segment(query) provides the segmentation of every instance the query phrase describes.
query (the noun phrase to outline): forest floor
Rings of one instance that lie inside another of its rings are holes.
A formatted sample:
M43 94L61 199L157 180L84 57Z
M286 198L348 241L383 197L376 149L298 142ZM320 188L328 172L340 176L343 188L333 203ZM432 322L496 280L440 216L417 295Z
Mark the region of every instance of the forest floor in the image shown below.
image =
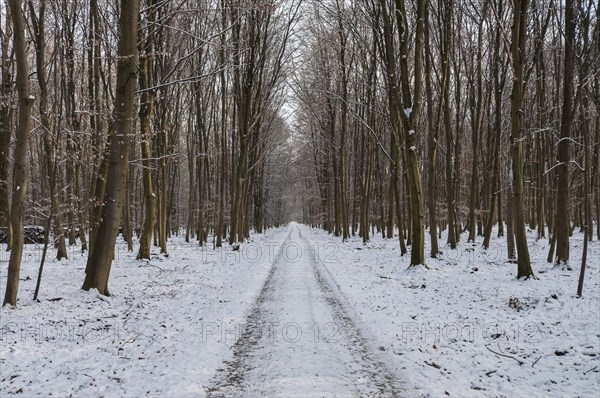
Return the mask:
M531 233L530 248L536 280L516 281L516 265L505 262L505 240L494 240L489 251L463 241L456 250L445 249L440 259L428 259L428 268L408 268L408 256L400 257L398 242L376 236L365 246L358 237L343 243L322 231L295 224L252 237L240 250L204 248L176 237L170 240L168 258L154 251L151 260L140 262L119 242L109 284L111 298L79 290L84 277L85 256L73 249L68 260L47 259L38 303L32 300L42 248L26 244L17 308L0 309L0 396L224 396L600 396L600 243L591 242L583 298L575 298L583 236L577 233L571 240L571 271L553 268L545 261L549 243ZM8 258L5 247L0 247L0 295L4 295Z

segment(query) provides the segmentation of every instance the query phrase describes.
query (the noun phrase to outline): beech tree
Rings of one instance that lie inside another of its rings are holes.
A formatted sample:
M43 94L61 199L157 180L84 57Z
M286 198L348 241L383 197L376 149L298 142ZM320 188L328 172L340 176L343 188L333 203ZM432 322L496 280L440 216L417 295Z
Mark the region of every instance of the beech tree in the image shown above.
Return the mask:
M512 174L513 214L513 221L517 251L518 271L517 278L528 278L533 276L527 242L525 222L523 167L523 124L526 87L525 64L526 60L527 28L527 23L529 7L528 0L514 0L513 23L511 31L511 51L513 75L513 83L511 95L511 138Z
M10 233L12 237L6 289L3 304L16 305L20 271L24 240L24 229L25 207L28 183L28 170L27 151L32 110L34 101L34 97L30 95L29 86L29 76L26 48L26 43L22 2L18 0L10 0L9 3L13 25L13 45L17 67L16 82L18 97L18 116L17 127L15 131L16 141L13 157L14 161L12 193L10 215Z
M135 94L137 79L138 55L137 44L138 30L139 0L122 0L120 4L119 29L119 40L117 69L116 92L114 103L114 128L110 136L106 189L99 223L93 250L88 257L85 280L83 286L84 291L95 287L101 295L109 295L108 282L111 266L114 256L114 249L122 213L123 204L125 200L129 155L129 143L133 125Z
M6 3L5 15L6 15L4 22L0 17L0 65L1 69L0 80L0 228L6 228L7 242L7 249L12 246L11 239L9 216L9 170L10 164L9 160L12 112L11 111L12 77L11 69L13 52L9 50L9 44L12 34L10 6Z
M575 0L566 0L565 7L565 37L563 95L562 114L560 126L560 139L558 143L557 160L557 172L558 176L556 216L556 265L569 266L569 237L570 233L569 222L569 161L570 133L573 120L573 96L575 55L574 51L575 41Z
M155 196L153 188L152 167L152 152L151 148L152 140L152 122L154 106L154 45L153 33L155 29L153 25L156 11L153 0L147 0L146 4L149 9L146 22L146 33L140 33L140 44L142 48L139 67L139 87L141 94L139 112L141 143L141 152L143 160L143 183L145 207L144 221L141 232L140 239L140 245L137 257L139 259L150 259L151 243L156 221L155 204Z
M36 14L32 1L28 3L31 14L31 18L35 40L36 66L36 73L40 92L39 103L40 122L43 132L43 138L45 154L46 168L46 177L49 184L56 180L55 159L54 149L55 141L54 136L56 133L55 128L51 125L48 107L48 91L47 84L45 54L46 50L45 27L45 22L46 0L41 0L39 8L39 14ZM68 257L66 248L65 239L60 211L60 196L56 195L50 195L50 206L54 215L53 220L53 230L57 252L56 258L60 260Z

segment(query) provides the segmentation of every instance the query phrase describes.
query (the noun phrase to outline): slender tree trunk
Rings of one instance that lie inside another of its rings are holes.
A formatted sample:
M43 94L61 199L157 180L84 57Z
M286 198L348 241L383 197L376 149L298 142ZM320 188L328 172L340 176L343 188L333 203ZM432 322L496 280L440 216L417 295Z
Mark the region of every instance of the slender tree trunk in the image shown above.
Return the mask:
M84 216L85 212L83 209L79 209L78 213L77 211L78 217L79 233L79 237L81 244L81 253L87 251L87 243L85 225L85 221ZM81 167L76 167L76 192L81 192ZM80 203L87 203L83 199Z
M591 221L591 205L589 189L590 185L589 176L590 178L590 170L589 147L590 144L589 139L589 134L583 133L584 143L584 197L585 219L586 224L584 227L584 241L581 265L577 291L577 296L581 297L582 295L585 275L588 250L588 242L591 240L590 237L593 232Z
M373 166L373 151L374 153L373 145L369 139L366 150L367 152L366 169L363 186L363 193L361 210L360 233L364 244L370 240L369 230L370 218L370 201Z
M513 178L509 177L506 183L507 187L505 197L506 202L505 205L506 210L507 238L507 257L510 263L516 260L515 233L514 234L513 207L513 190L512 179ZM512 160L509 166L509 175L512 175L511 164L512 166Z
M163 95L162 104L159 108L161 113L159 117L161 121L159 124L159 130L156 139L156 152L158 159L155 164L157 169L156 172L157 213L158 245L162 254L167 254L167 197L168 191L167 178L168 166L166 158L167 154L167 134L164 121L167 116L166 113L164 101L167 101Z
M450 65L453 39L452 32L445 31L444 41L442 55L442 89L441 100L443 104L443 113L446 142L446 162L445 166L446 188L447 228L448 228L447 243L451 249L456 249L457 243L455 222L455 210L454 173L453 171L456 166L456 162L452 155L454 146L453 137L453 131L451 121L450 94L450 78L451 74ZM444 16L446 24L452 24L453 20L453 11L454 7L453 0L446 0L444 3Z
M518 271L517 278L528 278L534 276L531 266L527 241L525 221L523 168L523 127L525 88L526 82L524 69L525 65L528 4L528 0L515 0L511 47L513 70L513 84L511 96L511 138L512 168L513 202L512 201L513 221L517 252Z
M413 80L409 76L408 65L409 45L408 40L409 36L406 10L404 0L395 0L396 7L395 14L398 27L398 33L400 45L400 56L401 98L402 110L399 116L403 123L404 131L404 142L406 153L406 164L407 186L410 197L410 220L412 248L410 266L425 264L424 245L424 205L422 187L416 143L416 131L422 105L423 51L424 21L427 10L425 5L426 0L417 0L416 28L414 39L414 61Z
M398 155L397 149L397 144L392 143L392 149L391 151L394 161L392 172L390 176L389 182L388 197L388 206L386 227L385 231L388 239L392 239L394 236L394 208L396 199L395 192L396 190L394 186L395 182L397 181L396 162L399 162ZM400 223L398 223L398 228L400 228ZM404 241L402 238L402 244Z
M362 186L362 196L360 226L360 234L364 244L370 240L369 229L371 221L370 216L370 211L371 205L370 201L373 181L374 155L375 150L373 140L369 137L362 136L363 146L366 146L366 159L364 179ZM376 116L374 106L373 106L377 67L376 48L374 47L371 54L372 56L369 73L369 78L367 86L367 107L366 111L369 125L374 126Z
M7 249L8 251L12 245L11 238L12 236L9 218L9 184L8 180L9 174L9 162L11 127L11 107L12 77L11 72L12 56L12 52L9 52L9 42L12 35L11 20L11 14L9 5L7 3L5 20L6 22L5 28L0 34L2 34L1 62L0 103L0 227L6 227Z
M476 90L476 98L474 106L474 117L472 129L472 141L473 145L472 166L471 187L469 205L469 222L468 229L469 231L468 242L475 242L476 230L476 224L480 223L477 213L480 206L479 161L480 143L483 118L484 108L483 63L483 37L484 33L483 24L487 14L487 1L484 1L482 14L478 26L477 64L476 69L476 79L477 83Z
M505 79L500 77L501 71L500 63L502 62L501 51L500 20L498 20L496 26L498 30L495 36L494 44L493 65L492 69L494 93L494 127L495 133L493 155L493 173L491 185L491 195L489 211L484 232L484 237L483 248L488 249L490 244L492 228L494 223L494 215L497 206L498 212L498 219L499 235L502 224L501 211L501 180L500 171L502 131L502 95L504 87ZM501 16L503 12L502 5L502 0L500 0L496 11ZM509 244L513 240L509 239Z
M75 27L77 7L77 3L73 2L68 8L64 3L64 9L61 22L63 26L64 44L65 69L61 76L65 79L64 90L64 99L66 118L68 128L67 141L67 175L68 209L67 214L69 238L69 245L72 246L76 244L75 224L75 212L79 212L80 200L80 195L75 189L78 183L76 179L79 162L78 155L81 151L80 124L76 102L75 63Z
M133 236L131 214L131 201L133 189L133 179L134 175L133 170L133 165L129 163L128 171L126 193L125 198L125 202L123 206L122 223L121 221L122 229L122 234L123 238L127 244L127 248L128 252L133 252ZM135 154L135 142L130 139L130 153ZM77 174L75 174L75 182L77 179ZM135 132L136 128L134 126L133 131ZM77 181L74 185L77 186Z
M555 265L569 267L569 238L570 232L569 228L570 224L569 219L569 150L571 126L573 122L573 98L574 62L575 55L574 51L575 39L575 0L566 0L565 7L565 47L564 70L562 115L560 131L560 140L558 144L557 169L558 179L556 213L556 254Z
M439 134L439 117L435 122L432 82L432 58L430 46L429 21L429 15L427 11L426 14L424 38L425 48L425 77L427 104L428 136L428 203L429 231L431 247L429 255L433 258L437 258L439 251L438 239L437 202L437 183L436 179L437 153ZM451 24L445 25L444 34L448 36L451 32ZM427 1L425 7L429 7ZM443 90L447 85L443 85Z
M12 306L16 305L24 238L24 218L26 197L28 182L28 168L27 152L32 110L34 99L29 93L28 66L26 49L27 45L24 30L24 19L20 0L8 0L12 16L14 33L13 42L15 57L17 65L16 82L18 97L18 124L15 132L16 140L14 155L13 184L10 217L11 228L13 237L9 262L6 288L3 306L7 304Z
M342 229L341 233L343 240L349 239L348 211L347 206L345 170L345 148L347 129L348 99L348 76L346 54L346 47L348 38L345 27L343 25L341 15L342 11L339 0L336 0L338 11L338 24L339 26L338 33L340 41L340 52L339 57L341 72L341 92L340 132L339 155L339 172L338 184L340 212L341 221L340 225Z
M483 246L485 249L489 249L492 229L494 222L494 214L496 210L497 199L502 195L498 195L500 190L498 184L500 180L500 155L502 131L501 127L502 121L501 116L502 118L501 110L502 106L501 99L501 91L497 89L498 93L496 96L496 111L495 126L496 134L494 139L493 168L493 173L491 185L491 197L488 217L486 221Z
M137 259L150 259L152 236L155 228L156 220L156 197L153 187L152 169L153 165L151 144L153 140L151 123L154 111L154 91L152 88L154 85L153 77L154 73L153 51L154 52L153 33L155 27L151 25L155 14L153 9L148 15L148 36L140 42L143 43L143 55L140 60L139 69L139 87L142 92L138 112L141 138L142 172L145 214L139 241L140 243ZM147 6L151 9L155 0L147 0Z
M188 129L186 137L188 168L189 179L188 192L187 224L185 238L186 243L190 243L190 238L194 236L194 228L195 224L194 211L194 205L196 202L196 163L195 156L196 158L195 143L195 131L193 123L193 112L189 112L187 124L188 124Z
M117 70L116 93L114 104L114 130L111 135L111 141L105 197L105 204L102 210L102 215L94 244L94 249L88 258L85 280L82 289L87 290L95 287L101 295L109 295L108 282L121 215L123 205L126 193L129 155L129 143L132 132L132 120L134 116L135 94L137 79L138 54L137 47L139 5L139 0L122 0L120 4L118 57Z
M398 240L399 240L401 256L407 254L407 249L406 245L410 244L410 234L408 240L405 242L404 216L401 204L402 202L402 196L400 191L401 177L401 170L400 166L402 160L399 146L394 137L393 147L394 149L392 152L395 159L391 181L393 184L393 197L390 198L395 207L391 212L390 216L391 218L395 212L396 218L396 222L398 229ZM390 238L393 238L393 221L392 224L392 232Z
M545 137L545 133L539 133L536 139L536 152L537 162L536 166L537 188L536 207L537 223L537 239L545 238L545 225L546 197L545 193L546 189L546 185L545 164L546 164ZM545 119L544 115L545 111L545 71L543 57L541 54L536 63L536 80L537 100L538 104L537 108L539 124L541 130L545 123Z
M220 125L221 165L221 173L219 187L218 217L215 230L216 240L215 247L222 247L222 241L224 232L226 186L228 163L227 132L227 118L226 114L227 100L227 82L224 68L222 67L219 75L221 88L221 121ZM221 64L225 65L225 56L226 36L225 34L227 26L226 14L222 10L221 17L221 26L222 32L220 36L220 40L219 59ZM225 2L222 0L221 3Z
M196 104L196 128L198 131L198 149L200 153L197 163L198 193L198 213L197 220L199 233L198 238L199 245L203 246L206 241L207 237L205 233L206 223L206 218L205 199L207 188L209 185L205 175L205 160L207 156L205 145L205 122L204 111L201 98L197 95L195 100ZM200 90L199 84L196 90L199 94Z
M36 57L36 71L40 93L39 109L40 111L40 119L43 131L43 139L45 152L46 170L46 178L49 184L56 180L55 173L58 171L54 169L56 164L54 149L55 141L60 142L53 139L53 133L47 109L48 105L48 95L47 82L45 70L45 51L46 47L45 32L45 20L46 0L41 0L39 8L39 14L36 15L33 5L30 1L29 5L35 39ZM52 210L53 220L54 245L57 250L56 258L59 260L68 258L63 227L60 212L60 196L52 194L50 198L50 206Z
M595 123L596 126L595 131L595 142L599 144L595 145L593 161L594 167L594 171L593 173L595 177L592 178L592 186L595 198L596 216L596 229L597 227L596 235L598 240L600 240L600 116L597 115ZM600 83L597 76L596 85L598 91L600 91ZM598 44L600 44L600 40L598 40ZM599 93L598 93L600 98L600 92Z

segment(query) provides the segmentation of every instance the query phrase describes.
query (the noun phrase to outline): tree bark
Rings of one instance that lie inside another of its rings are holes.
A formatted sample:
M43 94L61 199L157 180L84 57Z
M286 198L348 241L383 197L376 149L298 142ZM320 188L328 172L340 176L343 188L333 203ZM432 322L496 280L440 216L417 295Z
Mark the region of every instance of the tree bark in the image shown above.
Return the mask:
M144 219L140 237L140 244L137 259L150 259L151 243L156 221L156 197L153 189L152 166L153 165L151 144L153 140L152 133L152 122L154 107L154 81L153 76L154 72L153 67L154 37L152 33L155 29L152 23L155 13L152 9L155 0L147 0L147 5L151 10L148 15L148 24L147 29L148 33L144 40L140 40L143 45L143 55L140 60L139 69L139 86L141 91L140 106L138 111L140 123L141 146L144 201Z
M400 45L400 65L401 97L400 103L402 110L398 108L404 129L404 142L406 154L406 169L408 190L410 197L410 219L412 248L410 266L425 264L424 245L424 205L422 187L416 143L416 131L422 105L423 53L424 20L427 9L425 5L426 0L417 0L416 29L414 37L414 59L413 78L409 74L408 62L409 50L409 37L407 17L404 0L395 0L396 7L395 14L398 27L398 33Z
M473 145L472 162L471 189L469 203L469 216L468 229L469 231L468 242L475 242L476 230L476 224L481 224L477 214L480 204L479 163L479 157L481 134L483 119L484 98L483 73L483 24L487 14L488 1L483 2L481 18L478 24L477 54L476 77L476 97L474 103L474 119L472 122L472 141Z
M8 181L11 128L11 103L10 99L12 91L12 76L11 74L12 52L9 52L9 42L12 35L10 7L6 4L6 25L2 32L2 45L0 57L1 76L0 87L0 227L6 227L7 234L7 251L12 247L9 216L9 183Z
M137 78L138 55L137 48L139 0L122 0L120 4L118 56L116 91L114 106L114 130L111 134L110 153L108 161L108 171L105 196L105 202L94 245L94 250L89 254L86 275L82 289L87 290L94 288L102 295L109 295L108 283L124 200L126 194L129 154L129 143L132 132Z
M216 240L215 247L222 247L222 242L225 225L225 208L226 186L228 163L227 132L227 118L226 114L227 98L227 82L224 68L222 67L219 75L221 88L221 109L220 132L221 160L221 173L219 185L219 192L218 215L217 221L215 229ZM222 31L220 38L219 61L223 66L225 63L225 54L227 21L224 9L221 13L221 27ZM222 5L225 0L221 0Z
M341 233L343 240L349 239L348 211L347 207L345 165L345 145L347 130L348 98L348 77L346 53L347 37L346 29L343 25L342 16L342 11L339 0L336 0L338 15L338 34L340 42L340 50L339 57L341 73L341 101L340 124L339 162L338 174L339 172L338 184L340 213L341 221L340 225L342 230Z
M575 30L575 0L566 0L565 7L565 47L562 114L560 132L560 140L558 144L557 165L558 182L556 204L556 252L555 265L569 267L569 237L570 233L569 208L569 150L571 126L573 122L573 95Z
M514 12L511 36L511 50L513 70L513 84L511 96L511 152L512 156L513 214L513 223L517 253L518 270L517 279L534 277L531 266L526 234L525 217L523 171L523 121L526 78L524 69L525 65L528 5L528 0L514 0Z
M10 217L11 228L13 237L9 262L6 288L3 306L7 304L12 306L16 305L24 238L24 218L26 197L28 182L28 167L27 151L32 110L34 99L29 93L27 50L27 44L24 31L24 19L20 0L8 0L12 16L14 36L13 37L13 45L17 65L16 84L18 95L18 124L15 132L16 140L14 155L13 184Z
M433 111L434 105L432 83L432 56L430 46L430 25L428 12L426 12L425 29L424 33L425 53L425 79L427 103L428 137L428 190L427 188L428 200L429 232L431 245L430 254L430 258L437 258L439 253L438 237L437 204L437 184L436 180L437 154L440 122L439 117L435 120L435 116ZM444 30L444 34L448 36L451 32L451 24L446 24ZM429 7L427 1L425 7ZM441 114L438 109L438 116ZM447 86L443 85L443 89Z
M504 87L505 78L500 76L505 76L505 68L500 66L502 62L501 49L501 37L500 33L501 25L499 19L496 26L498 30L495 35L493 55L493 64L492 68L494 95L494 127L495 131L493 155L493 173L491 185L491 193L489 211L485 226L483 247L488 250L490 243L492 230L494 222L494 214L498 208L498 215L499 233L500 235L500 226L502 225L501 214L501 186L500 164L502 133L502 95ZM502 0L499 0L496 11L499 16L503 14Z

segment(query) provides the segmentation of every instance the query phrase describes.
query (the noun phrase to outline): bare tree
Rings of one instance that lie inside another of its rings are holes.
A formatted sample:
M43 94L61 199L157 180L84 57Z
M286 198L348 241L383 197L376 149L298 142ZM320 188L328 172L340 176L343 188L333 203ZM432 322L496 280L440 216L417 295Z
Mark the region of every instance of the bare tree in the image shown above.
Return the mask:
M25 37L24 18L21 0L10 0L9 4L13 23L13 44L17 66L16 83L18 95L18 124L15 132L16 140L14 155L13 184L10 215L12 242L8 270L7 283L3 305L16 305L24 238L24 226L25 206L28 182L28 170L27 151L32 111L34 99L29 92L27 52L26 54L27 45Z
M33 4L30 0L29 5L35 40L36 60L36 72L40 93L39 104L40 120L43 132L43 139L45 152L46 170L46 177L49 184L56 180L55 159L54 146L57 141L53 137L56 133L51 125L48 110L48 91L47 84L45 54L46 49L45 30L45 20L46 0L41 0L39 10L39 14L36 15ZM53 193L50 198L50 205L52 214L54 214L53 221L55 244L57 251L56 259L60 260L64 258L68 258L62 224L60 208L60 196Z
M143 160L143 178L145 213L140 239L140 245L137 257L139 259L150 259L150 254L152 235L154 231L156 220L155 195L153 188L152 173L152 152L151 148L152 140L152 122L154 106L154 70L153 66L154 50L154 36L152 32L156 29L153 24L156 11L153 0L147 0L146 4L149 9L146 24L146 35L139 34L144 39L140 41L143 50L140 58L139 73L139 87L142 92L140 102L139 112L141 141L141 152Z
M109 295L108 282L111 266L114 256L114 249L122 213L122 207L125 200L130 145L129 145L133 124L138 57L137 44L138 30L139 0L122 0L120 5L119 30L119 41L117 71L116 94L114 104L114 129L110 137L110 151L104 204L93 250L88 258L86 269L86 276L82 289L87 290L93 288L97 289L100 294Z
M511 97L511 140L510 144L512 157L513 219L517 251L518 271L517 277L526 279L534 276L532 271L527 241L525 221L524 194L523 169L523 122L525 105L526 83L525 69L527 36L527 21L529 4L528 0L514 0L513 21L511 37L511 50L513 73L513 83Z
M12 71L12 53L9 49L9 44L12 35L10 7L6 3L6 17L3 25L0 17L0 65L1 69L0 82L0 186L0 227L6 227L7 243L7 251L12 246L10 229L9 214L9 160L11 127L11 115Z
M563 94L562 114L560 130L560 141L558 142L557 167L558 181L556 203L556 256L555 265L569 267L569 237L570 233L569 200L569 160L570 134L573 121L573 97L575 54L574 50L575 42L575 0L566 0L565 7L565 44Z

